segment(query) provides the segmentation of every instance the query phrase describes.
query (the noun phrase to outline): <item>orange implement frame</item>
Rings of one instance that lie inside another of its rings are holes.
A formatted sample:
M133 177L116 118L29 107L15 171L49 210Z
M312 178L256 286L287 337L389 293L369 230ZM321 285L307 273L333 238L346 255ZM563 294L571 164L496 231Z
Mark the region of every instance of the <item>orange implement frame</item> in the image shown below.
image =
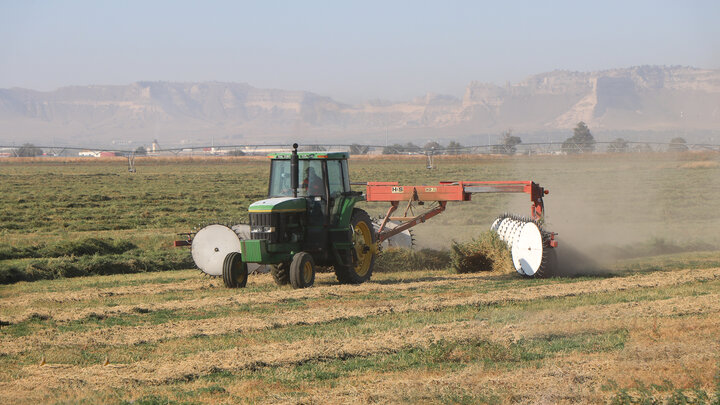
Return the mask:
M526 193L530 195L531 203L531 218L537 220L542 219L544 214L543 196L550 192L531 181L460 181L456 182L442 182L434 186L402 186L395 182L366 182L366 201L388 202L392 203L378 231L378 240L381 242L397 234L439 214L445 210L448 201L470 201L472 194L481 193ZM414 213L415 204L422 205L426 202L436 202L435 206L418 215ZM391 216L399 207L401 202L407 202L402 216ZM384 229L388 220L402 222L399 226L389 229Z

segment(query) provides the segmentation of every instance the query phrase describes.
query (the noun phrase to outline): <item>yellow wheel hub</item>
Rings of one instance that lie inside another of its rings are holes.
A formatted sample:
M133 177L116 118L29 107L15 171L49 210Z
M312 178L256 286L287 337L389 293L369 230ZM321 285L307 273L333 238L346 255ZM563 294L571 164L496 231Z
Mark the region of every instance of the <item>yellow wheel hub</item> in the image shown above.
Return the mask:
M309 284L311 282L312 278L313 269L312 268L312 264L308 261L304 263L303 270L303 279L305 283L305 284Z
M372 257L375 251L372 240L372 233L368 226L365 222L360 222L354 226L353 240L356 253L358 260L354 268L357 275L362 276L366 275L370 267L372 261Z

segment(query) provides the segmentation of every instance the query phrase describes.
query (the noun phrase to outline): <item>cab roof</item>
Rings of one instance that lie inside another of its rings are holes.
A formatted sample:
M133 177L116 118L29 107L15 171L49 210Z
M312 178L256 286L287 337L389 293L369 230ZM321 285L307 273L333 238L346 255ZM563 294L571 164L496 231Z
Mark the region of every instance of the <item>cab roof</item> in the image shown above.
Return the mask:
M298 158L301 159L349 159L349 152L325 152L319 151L317 152L298 152ZM293 153L287 152L277 153L269 154L268 157L272 159L290 159L292 154Z

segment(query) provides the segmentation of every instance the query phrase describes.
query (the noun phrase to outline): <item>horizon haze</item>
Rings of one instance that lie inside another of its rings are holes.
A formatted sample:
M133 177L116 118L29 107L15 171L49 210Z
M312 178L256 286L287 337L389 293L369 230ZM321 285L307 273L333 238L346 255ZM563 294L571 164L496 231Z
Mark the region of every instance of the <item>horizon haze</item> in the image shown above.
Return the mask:
M332 2L312 1L306 2L156 1L96 2L86 0L65 2L35 1L20 2L0 1L0 88L24 88L48 92L69 85L121 85L144 81L195 82L211 81L248 83L259 88L305 91L328 96L342 103L355 104L379 99L397 102L432 93L462 97L467 84L474 81L499 85L523 80L534 74L559 70L587 72L646 65L691 66L708 69L720 68L720 3L711 1L669 2L662 1L606 2L595 4L574 1L493 3L463 1L441 2Z
M376 144L436 141L447 144L451 141L477 145L498 143L502 133L512 130L526 142L557 142L565 140L579 121L587 123L599 141L608 141L620 137L630 141L665 142L679 135L694 143L715 143L720 136L720 69L711 70L677 66L640 66L594 72L552 71L531 76L520 82L498 86L491 83L469 82L462 97L429 93L424 96L397 102L374 101L355 104L342 103L328 96L309 92L258 88L244 83L210 82L137 82L122 86L72 86L49 92L20 89L0 89L0 145L33 141L45 144L72 146L103 145L157 140L166 146L221 144L225 145L300 142L326 144L372 143Z

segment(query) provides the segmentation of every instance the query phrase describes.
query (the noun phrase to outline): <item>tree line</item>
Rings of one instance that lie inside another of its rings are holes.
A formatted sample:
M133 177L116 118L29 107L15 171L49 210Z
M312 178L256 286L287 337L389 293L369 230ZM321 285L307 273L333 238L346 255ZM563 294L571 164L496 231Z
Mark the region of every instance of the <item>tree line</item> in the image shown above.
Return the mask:
M573 135L565 140L561 147L561 151L570 154L588 153L595 151L596 142L588 127L584 122L580 121L573 131ZM617 138L608 144L607 149L607 153L623 153L630 152L630 142L622 138ZM675 152L688 151L687 141L681 137L676 137L672 139L668 145L668 151ZM634 150L643 151L643 148L650 149L647 145L645 147L641 146Z
M403 144L397 143L383 147L382 154L436 154L455 155L465 153L467 148L455 141L451 141L445 146L435 141L430 141L421 146L410 142ZM561 151L566 154L578 154L595 152L596 142L588 127L584 122L580 121L573 130L573 135L567 138L561 145ZM519 136L514 135L510 129L503 132L499 144L492 145L491 149L492 153L499 154L512 155L517 152L517 146L523 143ZM44 151L40 148L31 143L26 143L14 150L14 155L18 157L35 157L44 155ZM630 142L622 138L617 138L608 144L607 153L623 153L631 151ZM668 145L668 151L675 152L680 152L689 150L686 140L681 137L674 137ZM350 154L359 155L370 153L370 145L352 144L349 149ZM143 156L147 155L147 150L141 145L134 151L135 155ZM246 155L239 148L228 153L234 156ZM632 151L643 151L643 145L635 146ZM312 150L325 150L324 148L316 145ZM649 150L650 146L644 145L645 149Z
M403 144L398 143L383 147L382 154L425 154L432 153L453 155L464 153L462 144L452 140L447 146L442 146L438 142L432 141L422 146L410 142ZM561 145L561 151L566 154L577 154L594 152L597 144L587 124L581 121L573 130L573 135L567 138ZM492 153L510 155L517 153L517 146L523 143L519 136L513 135L512 130L508 129L502 133L499 143L491 146ZM630 152L630 142L622 138L617 138L608 144L607 153L619 153ZM676 137L671 140L667 150L677 152L689 150L686 141L681 137ZM367 154L370 150L370 146L354 144L350 148L350 154ZM642 151L643 145L633 149Z

